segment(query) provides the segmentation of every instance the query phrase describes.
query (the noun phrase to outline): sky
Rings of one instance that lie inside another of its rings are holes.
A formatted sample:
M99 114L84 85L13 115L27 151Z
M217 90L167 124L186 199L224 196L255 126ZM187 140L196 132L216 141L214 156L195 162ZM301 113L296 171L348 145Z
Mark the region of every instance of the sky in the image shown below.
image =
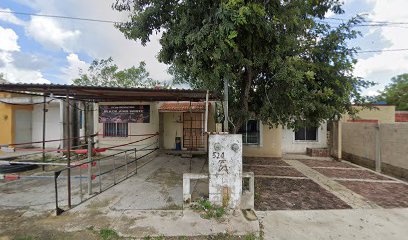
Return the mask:
M120 68L127 68L133 66L138 66L140 61L144 61L151 77L158 80L167 81L172 78L167 72L168 66L158 62L156 57L161 47L159 43L160 35L154 35L146 46L142 46L139 42L126 39L123 34L110 23L102 23L4 13L0 13L0 73L4 73L7 79L12 82L69 84L75 78L79 77L79 69L86 70L93 59L105 59L111 56ZM358 28L364 36L350 42L350 46L359 46L362 51L384 49L408 49L408 0L345 0L344 9L346 14L338 15L329 12L326 17L347 19L358 14L364 14L365 18L370 21L407 22L405 25L391 26L371 26ZM125 21L128 17L126 13L121 13L111 9L112 0L0 0L0 11L6 11L65 16L120 21ZM378 83L374 87L364 90L365 95L374 95L388 83L393 76L408 72L408 51L392 52L360 53L354 71L354 75ZM327 20L334 24L339 23L339 20Z

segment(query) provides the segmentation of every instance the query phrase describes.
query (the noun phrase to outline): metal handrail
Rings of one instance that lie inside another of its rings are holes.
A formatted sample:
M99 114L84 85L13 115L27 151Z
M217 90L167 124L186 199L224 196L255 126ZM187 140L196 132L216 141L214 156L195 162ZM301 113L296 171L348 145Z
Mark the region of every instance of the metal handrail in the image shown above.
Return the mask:
M98 158L94 159L89 155L88 156L90 160L70 166L67 166L54 172L55 195L56 209L56 214L59 215L65 211L59 208L58 199L58 178L62 172L66 171L70 171L76 168L80 168L79 169L80 190L79 188L80 196L80 204L96 195L92 193L92 180L98 178L99 184L99 190L98 194L110 188L136 174L137 174L138 168L138 160L147 156L153 153L159 149L159 139L150 144L140 149L134 148L123 150L119 152ZM82 172L81 167L88 164L88 177L85 178L88 179L88 193L90 197L84 200L83 197L82 176ZM108 174L113 172L113 184L105 189L102 189L102 176ZM113 161L113 168L104 172L101 171L101 163L106 161ZM124 177L122 176L117 182L116 175L116 171L123 168L125 168L126 173ZM92 175L91 171L92 163L96 162L97 168L97 174ZM122 156L127 163L116 165L116 160ZM131 164L135 164L135 169L129 172L129 167ZM137 156L137 152L145 152L149 151L141 156ZM158 135L159 134L155 134L147 138L140 140L142 141ZM68 195L70 201L70 192ZM157 147L153 147L154 144Z

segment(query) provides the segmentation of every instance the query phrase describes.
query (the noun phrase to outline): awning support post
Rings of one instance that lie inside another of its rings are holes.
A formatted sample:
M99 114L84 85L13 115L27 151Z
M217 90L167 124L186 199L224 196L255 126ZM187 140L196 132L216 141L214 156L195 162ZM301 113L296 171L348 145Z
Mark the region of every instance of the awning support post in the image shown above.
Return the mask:
M67 120L66 124L67 134L67 167L68 165L67 174L67 178L68 198L68 208L71 208L71 168L70 170L71 162L71 135L70 130L71 132L70 121L70 105L69 90L67 90L66 93L66 98Z
M42 161L45 162L45 157L46 159L45 152L45 147L46 129L46 114L47 110L46 105L46 95L44 92L43 97L43 120L42 142ZM43 164L42 169L43 172L45 170L45 166Z

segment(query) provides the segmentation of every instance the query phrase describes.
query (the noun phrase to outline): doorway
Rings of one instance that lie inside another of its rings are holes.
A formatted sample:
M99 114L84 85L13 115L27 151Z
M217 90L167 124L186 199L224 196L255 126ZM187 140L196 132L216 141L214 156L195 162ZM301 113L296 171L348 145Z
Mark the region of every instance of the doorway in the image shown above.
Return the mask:
M189 150L194 150L203 149L205 145L204 140L204 114L202 113L192 113L187 112L183 113L183 147L188 149Z
M32 142L32 111L30 110L15 110L14 113L14 124L15 122L14 129L14 137L15 135L14 143L27 143Z

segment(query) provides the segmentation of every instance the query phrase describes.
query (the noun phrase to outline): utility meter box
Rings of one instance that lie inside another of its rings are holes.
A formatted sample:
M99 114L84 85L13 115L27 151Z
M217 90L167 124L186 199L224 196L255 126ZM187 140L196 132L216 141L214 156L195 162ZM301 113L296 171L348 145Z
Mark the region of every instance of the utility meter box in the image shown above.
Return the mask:
M237 208L240 204L242 193L242 134L213 134L209 136L209 191L209 200L214 204L230 208Z

